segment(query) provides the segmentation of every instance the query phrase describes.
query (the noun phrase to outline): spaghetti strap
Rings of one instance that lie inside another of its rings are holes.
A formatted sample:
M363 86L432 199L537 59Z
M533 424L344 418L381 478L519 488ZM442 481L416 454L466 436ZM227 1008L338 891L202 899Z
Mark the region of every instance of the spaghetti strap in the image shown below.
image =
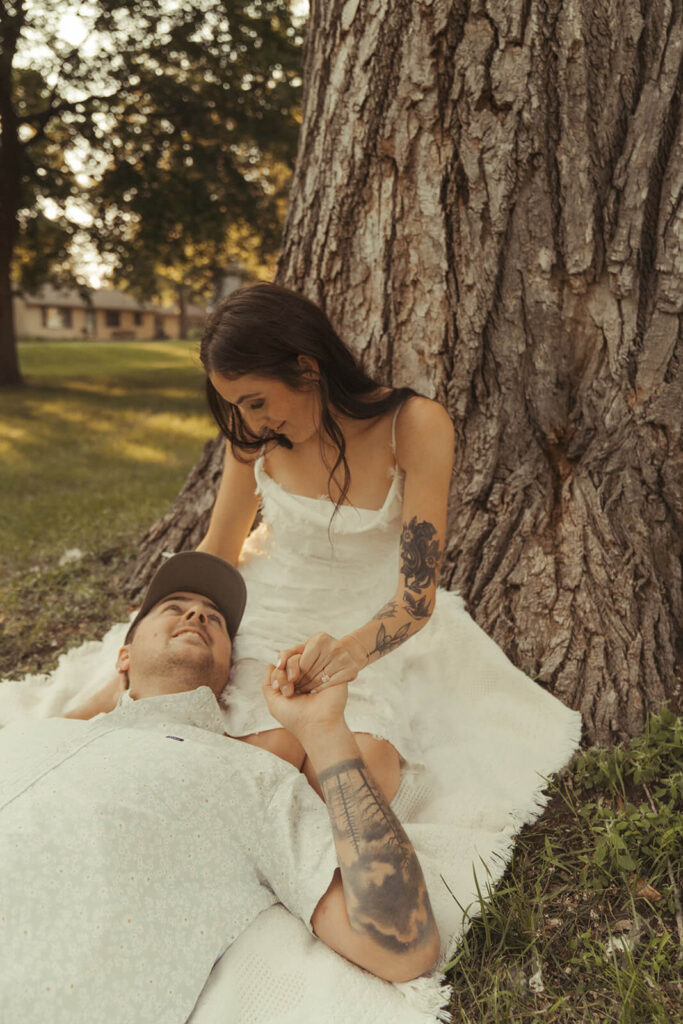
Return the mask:
M396 408L393 418L392 423L392 430L391 447L394 457L396 457L396 423L398 415L403 406L403 403Z

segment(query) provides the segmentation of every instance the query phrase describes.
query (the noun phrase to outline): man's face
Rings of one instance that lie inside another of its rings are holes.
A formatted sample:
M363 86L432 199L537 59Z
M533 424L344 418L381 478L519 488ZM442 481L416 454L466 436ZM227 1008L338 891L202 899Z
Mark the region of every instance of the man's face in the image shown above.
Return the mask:
M167 596L154 606L140 622L130 643L120 650L118 668L128 672L131 696L135 698L192 690L201 685L208 685L218 696L227 682L230 667L231 641L222 614L210 599L202 595L182 591Z

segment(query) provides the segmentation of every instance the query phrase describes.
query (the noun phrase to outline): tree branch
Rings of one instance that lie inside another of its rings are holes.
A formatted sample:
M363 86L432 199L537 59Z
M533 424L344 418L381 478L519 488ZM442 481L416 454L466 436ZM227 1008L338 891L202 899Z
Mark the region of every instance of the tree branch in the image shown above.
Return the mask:
M18 21L20 29L24 21L24 8L23 3L19 3L15 12L13 13L10 12L7 5L4 0L0 0L0 21L4 20L11 21Z
M65 102L54 105L54 101L57 94L60 79L63 79L63 71L66 64L75 56L79 54L80 49L92 35L96 27L96 23L91 26L87 34L78 46L73 46L62 58L56 72L56 78L51 91L47 108L39 113L22 118L20 123L32 126L37 123L36 133L31 139L25 140L22 144L24 148L33 142L44 137L46 127L50 120L55 116L66 111L75 109L79 105L97 100L109 100L114 93L105 96L89 97L84 100ZM81 2L74 16L79 16L85 4ZM5 0L0 0L3 5Z
M89 96L82 100L72 101L64 101L37 113L20 118L20 123L36 128L35 133L31 138L23 141L21 146L26 147L38 140L43 138L48 124L52 118L66 111L76 110L80 106L84 106L96 102L109 100L118 93L114 92L109 94L96 96Z
M25 21L25 11L22 3L18 4L15 14L9 12L4 0L0 0L2 7L2 16L0 22L4 30L0 36L3 44L0 48L0 55L2 59L2 65L7 68L10 75L18 40Z

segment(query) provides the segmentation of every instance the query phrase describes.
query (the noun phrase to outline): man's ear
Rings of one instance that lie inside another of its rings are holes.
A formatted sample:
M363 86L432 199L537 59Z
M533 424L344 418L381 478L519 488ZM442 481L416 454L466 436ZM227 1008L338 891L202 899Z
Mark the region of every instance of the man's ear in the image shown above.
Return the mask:
M130 666L130 645L124 645L119 651L116 663L116 668L119 673L128 673Z

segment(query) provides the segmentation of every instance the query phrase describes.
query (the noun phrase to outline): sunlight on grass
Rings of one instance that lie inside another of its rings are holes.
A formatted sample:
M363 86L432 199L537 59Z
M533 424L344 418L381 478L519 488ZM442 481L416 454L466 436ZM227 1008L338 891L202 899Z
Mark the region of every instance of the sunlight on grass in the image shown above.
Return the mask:
M165 464L174 462L173 455L166 449L145 444L131 440L121 442L119 449L119 453L135 462Z
M0 571L13 572L38 563L53 564L67 547L94 552L126 538L131 542L168 508L190 468L198 460L203 443L216 432L204 404L203 376L193 343L143 343L33 342L20 345L20 358L29 386L24 389L3 393L0 419Z
M178 433L188 438L193 438L205 442L207 435L207 429L206 415L194 417L190 416L182 419L175 414L157 414L147 420L147 430L171 434Z
M0 438L0 459L7 459L17 455L19 450L18 446L27 441L29 437L28 428L15 426L10 423L2 423L2 435Z

